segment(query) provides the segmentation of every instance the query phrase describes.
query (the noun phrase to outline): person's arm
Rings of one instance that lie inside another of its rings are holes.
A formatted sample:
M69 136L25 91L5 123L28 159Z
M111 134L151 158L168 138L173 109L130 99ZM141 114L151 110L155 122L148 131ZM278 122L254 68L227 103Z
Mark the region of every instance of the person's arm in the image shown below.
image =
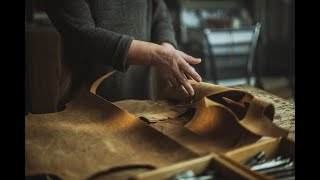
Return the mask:
M92 18L89 6L86 0L46 0L45 4L47 13L50 19L62 36L63 38L67 38L75 44L82 47L81 50L86 52L80 52L87 54L90 59L95 61L99 61L106 65L110 65L114 67L114 69L121 71L125 71L128 67L126 62L127 58L127 54L132 41L134 38L105 29L97 27L96 26Z
M174 81L174 77L177 81L175 84L181 88L188 91L190 95L193 95L193 90L190 84L185 77L185 75L191 76L196 80L201 81L200 77L188 63L198 63L201 61L190 56L186 55L182 52L153 43L139 41L135 40L131 37L113 32L102 28L96 27L91 15L89 6L85 0L47 0L47 14L56 27L65 38L71 38L75 43L87 47L84 48L93 60L100 60L106 65L112 65L116 70L125 71L130 64L141 65L148 65L155 66L160 72L163 77L168 81Z

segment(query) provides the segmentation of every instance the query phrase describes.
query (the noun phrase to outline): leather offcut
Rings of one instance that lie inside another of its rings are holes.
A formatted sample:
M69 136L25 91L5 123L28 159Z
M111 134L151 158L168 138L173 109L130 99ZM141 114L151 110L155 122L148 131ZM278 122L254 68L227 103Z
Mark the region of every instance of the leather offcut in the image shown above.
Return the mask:
M146 119L149 123L154 123L160 121L158 120L162 120L179 117L186 112L187 112L188 108L185 108L177 107L171 103L167 101L163 100L154 101L148 100L139 100L129 99L131 100L126 100L113 102L113 105L114 104L119 107L138 117Z
M195 91L195 96L191 99L181 91L175 89L168 86L164 88L160 97L171 104L175 103L177 108L187 109L194 108L196 111L190 121L183 127L180 125L173 125L164 121L157 123L163 126L162 134L163 133L197 153L202 154L209 152L224 152L256 141L263 136L276 137L288 135L288 131L278 126L273 123L274 107L272 104L255 97L246 92L232 88L202 82L190 81ZM140 111L139 116L147 118L153 108L159 108L153 105L148 101L143 101L143 103L148 104L151 108ZM126 107L131 107L127 110L134 112L142 107L134 106L128 101L121 101L123 109L127 111ZM113 73L111 73L98 79L91 88L91 92L95 94L98 85ZM162 113L153 116L153 123L159 120L167 113L163 111Z
M196 112L190 122L184 126L199 135L210 135L218 133L219 131L226 132L225 129L231 129L224 125L229 122L239 125L254 134L262 136L279 137L288 135L289 131L278 126L272 123L275 109L272 104L255 97L249 93L235 89L202 82L190 81L195 91L195 95L194 98L190 100L186 97L181 96L181 92L175 90L171 88L167 87L164 91L163 97L167 99L178 101L177 106L184 107L192 107L196 109ZM218 136L223 136L222 134Z
M182 96L183 93L168 87L164 89L163 98L174 102L179 108L194 108L196 112L189 122L183 127L173 129L165 135L149 126L127 111L96 95L96 89L103 80L113 74L109 73L96 81L91 87L90 92L86 90L80 91L71 102L66 105L66 109L58 113L38 114L30 114L25 117L25 175L30 176L40 174L52 174L63 179L87 179L99 173L114 169L123 169L120 167L151 167L158 168L196 157L205 152L221 152L233 148L242 141L241 137L246 138L260 136L268 136L275 137L288 135L288 131L279 127L272 123L274 112L273 105L254 97L248 93L234 89L206 83L198 83L194 81L190 81L195 91L195 97L191 99Z
M64 179L87 179L100 172L131 166L153 167L157 168L192 158L197 157L195 153L154 129L133 115L125 111L102 98L88 91L81 91L73 100L66 105L66 109L60 112L43 114L30 114L25 117L25 175L30 176L40 174L51 174Z

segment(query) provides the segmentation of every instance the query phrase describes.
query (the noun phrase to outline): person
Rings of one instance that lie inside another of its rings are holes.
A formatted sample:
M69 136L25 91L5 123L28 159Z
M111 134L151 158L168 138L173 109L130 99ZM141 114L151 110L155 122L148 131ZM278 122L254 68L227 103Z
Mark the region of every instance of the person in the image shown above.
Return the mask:
M100 91L102 97L110 96L107 98L112 101L127 99L150 99L152 95L150 76L150 67L154 67L159 73L164 81L166 82L173 88L179 89L189 96L194 96L194 91L187 79L193 79L199 82L201 81L201 77L191 65L200 63L201 59L195 58L181 51L177 50L177 44L171 18L166 5L163 0L55 0L47 0L45 6L46 13L52 23L60 33L62 41L64 64L72 72L71 89L77 89L84 82L90 82L100 76L113 69L117 70L125 73L118 73L110 77L107 84L102 83Z

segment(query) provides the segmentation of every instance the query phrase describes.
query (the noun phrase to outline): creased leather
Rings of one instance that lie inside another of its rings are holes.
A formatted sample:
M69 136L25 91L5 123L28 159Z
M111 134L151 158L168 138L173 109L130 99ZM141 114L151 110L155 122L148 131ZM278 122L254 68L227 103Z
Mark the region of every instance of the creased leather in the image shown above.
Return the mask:
M178 106L183 107L192 107L196 109L196 113L187 125L184 126L198 135L221 137L229 136L228 130L233 131L236 129L231 128L231 124L244 128L254 134L262 136L268 136L272 137L287 136L289 131L278 126L272 123L274 114L274 106L270 103L264 101L258 98L254 97L249 93L231 88L216 85L202 82L200 83L194 81L190 81L195 91L195 95L193 99L190 100L186 97L181 96L182 92L180 92L168 87L164 90L163 97L171 100L178 101ZM230 122L230 126L226 124Z
M102 98L87 91L82 91L71 102L67 104L66 109L58 113L38 114L30 114L25 117L25 175L28 176L39 174L52 174L64 179L86 179L100 172L113 168L131 166L144 166L161 167L181 161L196 157L197 155L151 127L134 116Z
M25 119L25 175L46 174L52 174L64 179L86 179L109 169L131 166L161 167L198 156L201 148L207 150L209 146L218 151L232 147L240 142L241 137L268 136L287 136L288 132L272 123L275 108L271 104L254 97L248 93L234 89L206 83L199 83L190 81L195 91L195 96L192 100L182 96L183 93L170 88L164 89L163 98L176 101L178 107L187 108L195 108L196 112L190 121L183 127L171 129L167 136L149 126L130 113L95 94L96 90L100 83L111 74L107 74L96 81L92 86L90 92L82 91L67 105L65 110L57 113L41 114L29 114Z
M171 124L164 121L156 123L157 129L163 133L197 153L201 154L209 152L224 152L256 141L263 136L277 137L288 135L288 131L277 126L273 122L274 108L272 104L254 97L250 93L232 88L206 83L198 83L194 81L190 81L195 91L195 96L191 99L184 95L184 93L173 88L167 87L163 90L161 95L162 99L169 100L175 102L177 107L184 108L196 108L195 114L185 126ZM95 84L91 88L91 92L94 93L99 85L107 76L103 76L97 80ZM144 113L148 114L147 109Z
M136 100L130 99L132 100L126 100L113 102L113 104L126 111L136 116L137 117L142 117L151 123L170 118L175 118L185 113L188 109L189 108L185 108L177 107L173 104L165 100L159 100L155 101L147 100ZM95 81L90 88L90 91L94 94L96 94L97 89L102 82L103 81L113 74L118 72L114 71L113 71L107 74L106 74Z
M148 121L150 123L154 123L160 120L163 120L171 118L175 118L180 116L186 112L187 112L188 108L185 108L177 107L173 104L167 101L163 100L152 101L150 100L139 100L129 99L131 100L126 100L113 102L113 105L114 104L119 107L138 117L142 117Z

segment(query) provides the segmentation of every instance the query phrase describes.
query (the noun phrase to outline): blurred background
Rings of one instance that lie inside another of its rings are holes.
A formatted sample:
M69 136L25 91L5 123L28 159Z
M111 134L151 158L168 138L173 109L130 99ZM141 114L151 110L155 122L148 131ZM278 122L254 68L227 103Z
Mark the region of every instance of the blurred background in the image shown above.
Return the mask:
M295 80L295 0L165 0L172 17L178 43L181 50L195 57L202 59L202 63L195 67L205 82L215 83L220 85L229 86L244 84L249 84L265 90L284 98L294 100ZM50 22L44 11L36 0L25 0L25 17L26 25L46 26L50 26Z
M294 99L295 81L295 4L295 0L189 0L181 0L177 1L165 0L172 15L178 41L181 49L190 54L196 57L201 57L204 62L195 67L199 71L205 81L227 86L242 84L249 84L273 93L284 98L290 99Z

